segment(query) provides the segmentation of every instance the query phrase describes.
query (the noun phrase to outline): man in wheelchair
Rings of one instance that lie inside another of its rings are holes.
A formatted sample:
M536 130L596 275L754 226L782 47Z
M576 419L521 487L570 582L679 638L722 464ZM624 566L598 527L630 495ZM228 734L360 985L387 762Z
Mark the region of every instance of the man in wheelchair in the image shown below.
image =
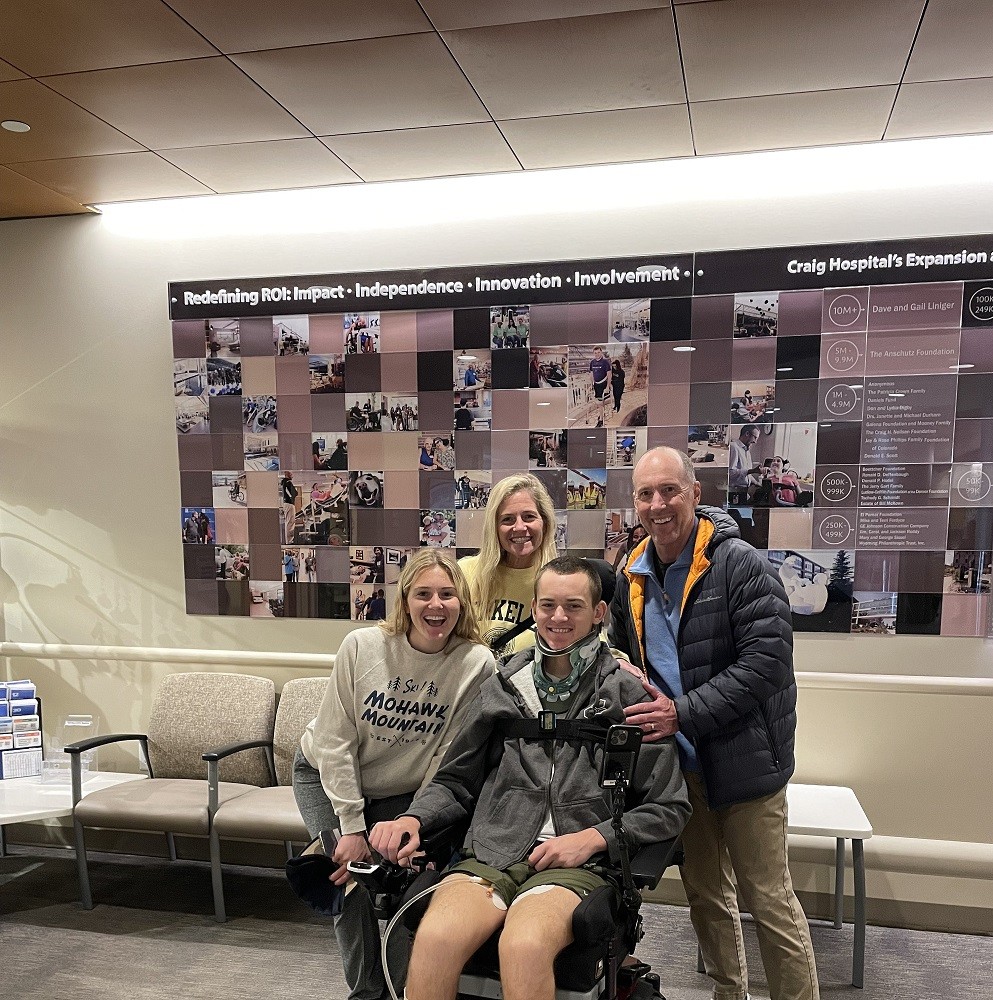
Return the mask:
M573 916L582 903L599 890L621 894L614 869L628 860L617 836L622 823L626 849L677 837L690 811L673 738L644 745L616 817L600 777L608 727L624 723L623 707L648 698L636 676L622 670L599 635L606 609L597 572L584 560L565 555L545 565L536 578L533 611L537 632L536 647L517 654L487 681L434 779L416 795L407 814L374 827L369 837L372 847L393 862L410 863L427 835L452 824L470 821L462 860L451 867L433 896L415 937L406 986L407 1000L455 1000L464 964L499 929L500 976L505 1000L551 1000L555 995L554 965L556 956L574 940Z

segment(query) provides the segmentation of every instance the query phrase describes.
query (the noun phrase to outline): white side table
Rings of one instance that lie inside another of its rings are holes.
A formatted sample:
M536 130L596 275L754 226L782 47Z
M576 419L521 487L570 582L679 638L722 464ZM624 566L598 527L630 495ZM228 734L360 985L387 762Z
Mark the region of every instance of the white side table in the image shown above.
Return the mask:
M844 900L845 840L852 840L854 887L854 932L852 986L863 989L866 923L865 904L865 875L863 842L872 837L872 827L853 790L847 787L790 783L787 787L788 829L790 833L832 837L836 839L835 878L835 904L834 927L841 928Z

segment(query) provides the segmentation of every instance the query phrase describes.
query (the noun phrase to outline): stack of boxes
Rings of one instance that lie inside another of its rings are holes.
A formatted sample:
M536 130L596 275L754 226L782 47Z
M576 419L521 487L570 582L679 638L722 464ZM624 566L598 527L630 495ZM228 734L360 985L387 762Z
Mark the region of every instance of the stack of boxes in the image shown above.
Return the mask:
M0 779L39 775L42 770L42 739L39 706L35 684L29 680L0 681Z

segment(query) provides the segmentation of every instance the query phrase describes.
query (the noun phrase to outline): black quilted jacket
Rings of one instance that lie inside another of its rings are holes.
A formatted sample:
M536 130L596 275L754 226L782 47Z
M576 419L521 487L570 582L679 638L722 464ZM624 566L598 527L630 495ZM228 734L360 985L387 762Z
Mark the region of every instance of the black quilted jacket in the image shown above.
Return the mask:
M781 582L769 562L741 538L734 522L721 508L697 507L700 519L693 561L687 581L677 638L684 695L676 701L680 730L697 749L711 809L765 796L782 788L794 772L796 687L793 668L791 613ZM619 576L611 608L610 641L615 648L628 654L633 664L645 669L643 630L644 577L627 569L645 549L647 539L632 552Z

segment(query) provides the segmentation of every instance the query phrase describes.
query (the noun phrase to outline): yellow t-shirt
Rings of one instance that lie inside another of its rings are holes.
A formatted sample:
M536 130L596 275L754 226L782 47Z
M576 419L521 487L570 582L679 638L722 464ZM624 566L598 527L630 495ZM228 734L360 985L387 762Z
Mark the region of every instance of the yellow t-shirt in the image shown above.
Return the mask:
M491 644L495 638L531 617L531 605L534 593L534 584L537 568L513 569L501 564L495 572L496 587L495 596L489 615L482 618L480 624L484 642ZM534 633L530 629L519 635L500 651L500 655L518 652L534 644ZM478 556L466 556L459 560L459 566L472 586L478 571Z

